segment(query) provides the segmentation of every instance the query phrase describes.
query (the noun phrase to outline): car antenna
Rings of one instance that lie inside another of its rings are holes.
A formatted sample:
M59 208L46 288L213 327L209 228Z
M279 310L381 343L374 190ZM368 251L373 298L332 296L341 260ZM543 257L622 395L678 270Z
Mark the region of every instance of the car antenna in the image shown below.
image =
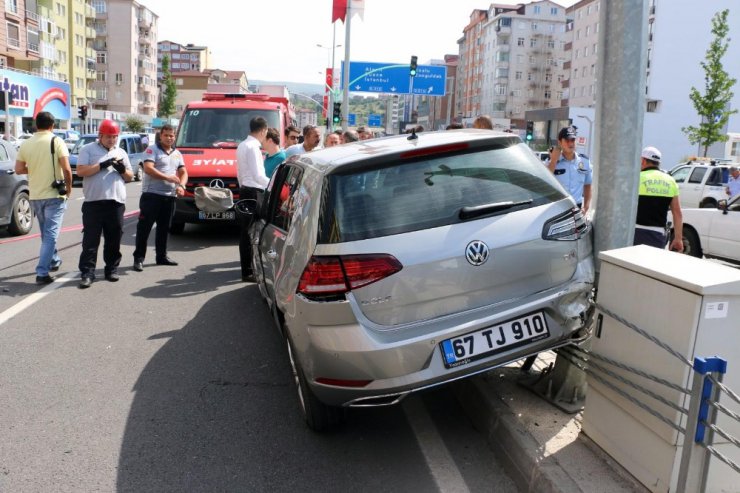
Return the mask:
M411 128L411 133L407 138L409 141L418 139L418 135L417 137L415 128Z

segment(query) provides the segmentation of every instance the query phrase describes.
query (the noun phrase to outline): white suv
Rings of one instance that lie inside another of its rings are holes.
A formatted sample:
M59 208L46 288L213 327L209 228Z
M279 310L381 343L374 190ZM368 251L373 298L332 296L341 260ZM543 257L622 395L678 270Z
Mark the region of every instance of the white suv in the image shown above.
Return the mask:
M719 200L725 200L729 198L726 191L729 174L729 165L719 165L700 162L688 162L671 169L670 174L677 183L680 191L680 202L682 207L689 208L717 208Z

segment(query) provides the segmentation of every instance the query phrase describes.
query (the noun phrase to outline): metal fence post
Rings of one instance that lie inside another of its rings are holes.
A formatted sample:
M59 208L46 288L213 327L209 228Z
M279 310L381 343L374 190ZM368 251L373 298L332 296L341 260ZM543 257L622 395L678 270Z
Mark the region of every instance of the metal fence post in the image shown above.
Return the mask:
M719 389L705 376L710 373L715 373L721 380L721 375L726 372L727 362L719 357L705 359L699 358L694 358L694 377L691 389L689 410L684 438L682 454L676 493L688 493L701 492L705 491L710 455L704 446L706 437L709 444L713 435L711 428L708 437L705 423L714 424L716 413L713 408L709 406L708 401L717 401L719 394Z

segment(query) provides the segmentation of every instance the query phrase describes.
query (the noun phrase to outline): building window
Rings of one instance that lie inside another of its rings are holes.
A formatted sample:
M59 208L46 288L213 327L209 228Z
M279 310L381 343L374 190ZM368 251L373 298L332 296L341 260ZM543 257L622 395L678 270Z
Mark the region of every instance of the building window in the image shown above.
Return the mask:
M102 82L106 82L107 80L107 71L97 71L96 76L96 80Z
M508 78L509 72L508 73L508 68L497 68L495 73L495 77L499 78L503 77Z
M541 14L541 6L534 6L533 9L533 13L536 14Z
M552 82L552 73L546 73L545 76L545 81L548 82Z
M60 3L56 3L56 7L57 15L62 17L66 17L66 6Z
M536 47L537 45L537 39L535 38L530 38L530 47Z
M17 0L6 0L5 3L7 13L18 14L18 9Z
M573 78L574 80L578 78L578 69L576 69L578 68L574 69L573 74Z
M10 22L6 22L7 30L7 43L8 47L13 48L20 49L20 29L19 24L12 23Z
M528 81L532 81L534 77L532 73L530 72L528 72L527 75L527 79Z
M517 80L521 80L523 75L524 74L520 71L516 71L515 74L515 79Z
M597 44L594 44L592 50L592 52L595 56L597 53Z
M549 100L550 98L551 100L551 91L548 89L547 88L544 92L544 98Z
M586 57L588 56L588 46L586 46L585 48L584 46L584 51L583 56Z
M531 25L531 29L534 31L538 30L538 24L536 22L532 22Z
M495 94L498 95L505 95L507 86L504 84L498 84L496 85L495 86Z
M107 52L102 51L98 51L96 54L96 61L97 63L106 64L107 62Z
M576 40L579 40L580 38L581 33L580 29L576 31Z
M529 59L529 63L533 65L536 64L536 57L534 56L530 56Z
M117 84L119 84L123 82L123 74L121 73L116 73L115 76L115 80Z
M553 39L549 39L547 42L547 47L551 49L554 49L555 47L555 40Z
M562 100L563 98L563 93L562 91L558 91L557 93L556 91L556 99L558 100Z
M590 26L587 26L585 32L585 36L588 37L590 33Z
M517 57L517 62L518 64L522 64L524 61L524 55L520 54L518 54Z
M84 89L85 87L85 82L83 78L76 78L75 80L76 88L79 89Z
M182 78L176 78L175 81L177 86L182 86L184 82Z
M517 97L521 97L521 90L519 89L515 89L517 90L512 91L512 96Z
M518 38L517 39L517 46L524 46L525 44L525 38L521 37L520 37Z
M554 7L551 7L550 11L551 15L558 15L558 8Z

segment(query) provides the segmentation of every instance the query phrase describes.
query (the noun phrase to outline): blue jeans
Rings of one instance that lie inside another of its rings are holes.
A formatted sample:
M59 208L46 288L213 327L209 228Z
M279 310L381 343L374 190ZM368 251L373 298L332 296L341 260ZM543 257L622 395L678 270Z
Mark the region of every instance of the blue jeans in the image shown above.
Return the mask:
M38 221L41 238L41 246L39 256L39 262L36 268L36 275L42 277L49 275L49 268L54 264L58 264L61 260L57 252L56 245L62 223L64 212L67 206L66 200L59 198L49 199L31 200L32 209Z

